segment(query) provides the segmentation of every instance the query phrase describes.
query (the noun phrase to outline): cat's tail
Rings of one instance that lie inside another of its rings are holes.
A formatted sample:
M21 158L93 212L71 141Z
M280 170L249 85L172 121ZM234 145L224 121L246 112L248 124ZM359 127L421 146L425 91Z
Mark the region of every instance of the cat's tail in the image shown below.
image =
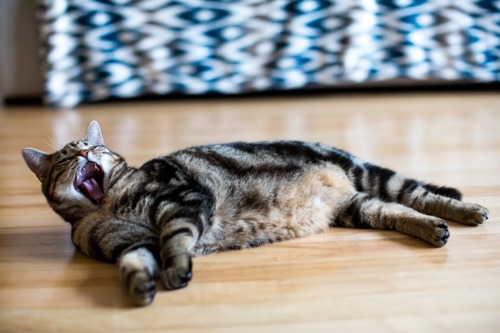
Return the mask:
M462 193L458 190L454 188L450 187L443 186L439 186L432 184L425 184L423 187L430 192L434 194L446 197L457 200L462 200Z
M440 186L405 177L390 169L382 167L365 162L355 163L347 172L348 176L354 184L355 188L358 192L364 192L388 202L394 202L403 203L405 198L416 193L425 194L425 192L444 197L457 200L462 200L462 193L458 190L454 188L445 186Z

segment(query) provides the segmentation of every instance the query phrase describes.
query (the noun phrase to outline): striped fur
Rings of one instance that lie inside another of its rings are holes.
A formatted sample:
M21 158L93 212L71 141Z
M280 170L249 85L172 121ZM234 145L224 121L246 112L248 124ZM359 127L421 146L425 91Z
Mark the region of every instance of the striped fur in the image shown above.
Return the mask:
M470 225L482 224L488 217L488 210L478 205L462 202L460 192L454 188L441 187L406 178L391 170L365 162L344 151L323 144L285 141L252 143L242 142L194 147L151 160L139 168L128 167L123 158L104 146L98 125L93 121L84 140L68 144L55 154L46 154L30 148L24 150L23 155L29 167L42 182L42 190L52 208L72 226L72 240L78 250L99 260L118 263L123 281L133 300L140 305L152 303L156 290L155 280L159 278L167 289L185 288L192 276L191 257L213 252L243 248L310 235L335 226L395 230L421 239L435 246L445 246L449 236L446 219ZM103 184L104 198L101 202L92 202L74 186L76 175L88 161L96 162L104 172Z

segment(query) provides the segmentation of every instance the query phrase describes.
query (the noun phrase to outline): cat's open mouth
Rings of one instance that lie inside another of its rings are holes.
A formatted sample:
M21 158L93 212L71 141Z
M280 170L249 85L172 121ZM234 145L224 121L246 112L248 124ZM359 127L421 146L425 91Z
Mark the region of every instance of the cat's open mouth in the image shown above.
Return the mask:
M75 181L75 187L90 200L95 204L99 204L103 200L105 196L103 186L104 173L101 167L97 164L93 162L88 162L77 174Z

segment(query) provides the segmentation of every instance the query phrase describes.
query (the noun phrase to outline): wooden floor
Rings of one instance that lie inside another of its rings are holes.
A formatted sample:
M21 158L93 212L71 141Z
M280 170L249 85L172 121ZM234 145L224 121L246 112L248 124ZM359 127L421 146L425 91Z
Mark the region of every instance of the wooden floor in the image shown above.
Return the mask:
M460 93L430 94L329 95L210 100L190 100L159 102L124 102L81 107L72 111L56 111L35 107L15 107L0 109L0 332L288 332L500 332L500 93ZM408 176L460 188L466 199L490 208L491 218L484 226L470 227L450 223L451 238L446 248L433 248L421 241L395 232L339 229L308 238L246 250L212 255L194 259L194 277L188 288L172 292L160 291L153 305L145 308L134 308L119 285L116 267L95 261L75 252L70 241L68 227L47 206L40 192L38 181L22 161L20 149L30 146L49 151L79 137L92 118L100 122L108 145L125 156L131 165L138 165L151 158L186 146L236 140L297 139L323 142L349 150L361 157L397 170Z

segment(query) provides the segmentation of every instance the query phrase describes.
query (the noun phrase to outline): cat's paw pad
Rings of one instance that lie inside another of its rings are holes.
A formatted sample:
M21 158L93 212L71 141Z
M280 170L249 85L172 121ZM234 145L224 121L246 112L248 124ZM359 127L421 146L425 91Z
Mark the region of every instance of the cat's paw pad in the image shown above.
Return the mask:
M476 226L485 222L489 217L489 213L488 209L479 205L475 204L471 204L471 206L467 211L467 212L464 217L463 223L474 226Z
M161 273L161 278L165 286L165 288L170 290L183 288L187 286L192 277L191 259L188 255L180 257L182 258L176 257Z
M432 232L430 238L428 239L431 244L437 247L441 247L445 245L446 245L450 235L448 228L448 226L444 220L434 220L436 221L432 221Z
M156 292L156 283L154 277L150 275L147 271L135 271L130 274L127 283L127 287L130 295L134 303L138 305L143 306L151 304L155 296Z

